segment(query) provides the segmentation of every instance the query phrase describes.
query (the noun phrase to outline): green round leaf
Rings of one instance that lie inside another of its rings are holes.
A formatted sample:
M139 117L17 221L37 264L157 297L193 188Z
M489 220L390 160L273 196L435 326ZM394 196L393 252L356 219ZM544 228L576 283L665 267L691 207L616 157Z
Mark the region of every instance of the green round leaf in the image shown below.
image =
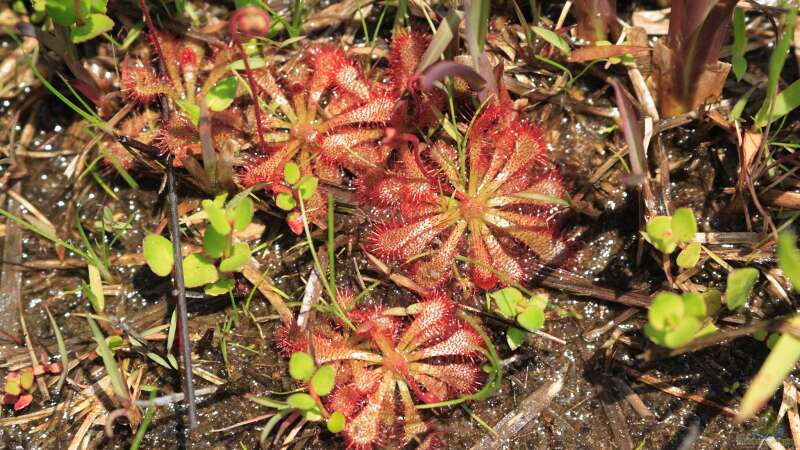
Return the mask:
M544 311L538 306L531 304L521 313L517 317L517 322L529 331L535 331L539 329L543 326L545 320Z
M48 16L50 16L56 24L67 27L75 23L77 19L76 4L74 1L64 0L46 0L45 5Z
M203 286L208 284L215 283L219 278L218 272L212 261L205 257L199 254L191 254L184 257L183 262L184 281L187 288L191 288Z
M314 362L310 354L303 352L296 352L291 355L289 363L289 372L292 378L299 381L307 382L314 372Z
M226 235L230 234L231 230L230 224L223 209L210 200L207 199L202 201L203 208L206 213L209 222L216 232L222 235Z
M238 81L237 77L228 77L217 82L208 92L205 98L206 103L209 110L217 112L227 109L232 103L236 96Z
M507 287L489 294L495 301L497 306L498 312L503 316L507 318L514 318L517 314L517 305L523 301L523 296L521 292L515 288L511 287Z
M647 241L657 249L663 253L671 254L676 247L676 242L671 227L671 218L667 216L656 216L649 221L646 225L644 235Z
M699 260L701 250L701 246L699 242L692 242L680 252L677 258L677 265L682 268L687 269L692 268L696 265Z
M229 278L220 278L217 282L205 286L204 291L207 295L216 296L225 294L233 289L234 285L234 281L233 278Z
M284 167L284 179L288 184L294 185L300 178L301 173L298 165L293 162L288 162Z
M693 339L700 329L703 323L694 317L685 316L677 326L672 330L667 332L664 338L664 345L669 348L677 348L687 344Z
M685 316L686 315L694 317L701 321L705 319L707 313L706 304L703 298L700 294L689 292L682 294L684 305Z
M295 200L290 193L282 192L277 194L276 199L276 205L281 209L287 211L291 211L295 209L297 205Z
M338 433L344 430L346 423L346 419L343 413L339 411L334 411L331 415L327 422L327 429L332 433Z
M667 332L663 330L657 329L648 323L649 324L645 324L644 329L645 335L654 343L661 346L665 346L664 340Z
M91 14L83 20L85 20L83 24L72 27L70 31L70 36L73 43L79 43L87 41L111 30L114 26L114 22L107 16L103 14Z
M203 242L203 248L208 255L214 258L218 258L222 257L225 247L227 237L216 232L214 228L209 226L205 231Z
M234 210L234 227L236 231L242 231L252 222L254 211L253 201L249 197L245 197L237 204Z
M759 271L754 268L741 268L733 271L729 274L725 294L725 300L729 310L736 310L745 305L749 297L751 291L759 277Z
M658 292L650 305L648 312L648 319L653 328L657 330L665 330L679 323L684 314L684 303L682 297L674 293L661 291L663 292Z
M672 216L671 225L672 232L676 241L685 242L691 242L694 238L697 231L697 226L694 214L690 208L678 208Z
M152 272L159 276L166 276L170 274L174 265L174 258L173 247L171 241L159 235L154 234L150 234L144 238L143 247L143 251L146 262Z
M20 387L25 390L30 390L33 386L34 381L34 377L33 370L29 369L27 370L23 370L20 372L19 383ZM122 342L122 337L116 336L120 341L120 346Z
M308 200L316 193L318 185L318 178L311 176L307 176L302 179L297 185L297 189L300 195L303 200Z
M510 349L513 351L520 347L525 340L526 332L516 327L509 327L506 332L506 339Z
M301 414L304 419L311 422L315 422L322 421L323 417L318 407L314 405L314 407L301 411Z
M324 365L318 369L311 379L311 384L315 392L320 396L327 396L333 389L336 375L335 370L332 365Z
M297 393L290 395L287 399L287 403L292 407L302 411L310 410L316 406L314 399L308 394L304 393Z
M229 272L240 271L247 263L251 255L249 247L246 243L242 242L234 244L232 255L224 259L220 262L219 269L222 272Z
M777 249L777 255L779 266L791 283L796 292L800 292L800 252L798 252L796 245L796 238L794 234L790 232L785 231L779 234Z

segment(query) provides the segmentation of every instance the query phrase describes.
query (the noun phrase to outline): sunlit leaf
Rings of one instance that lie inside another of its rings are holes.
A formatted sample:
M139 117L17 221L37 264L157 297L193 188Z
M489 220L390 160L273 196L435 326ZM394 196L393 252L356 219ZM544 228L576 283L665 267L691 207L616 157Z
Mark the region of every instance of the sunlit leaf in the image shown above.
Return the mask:
M327 428L329 432L334 433L338 433L344 430L346 423L346 419L343 413L339 411L334 411L331 415L327 422Z
M230 234L231 230L230 224L223 209L210 200L207 199L202 201L202 205L210 224L215 230L218 233L222 235L226 235Z
M525 340L526 332L516 327L509 327L506 331L506 339L510 349L513 351L520 347Z
M293 162L288 162L284 167L284 180L289 184L293 185L299 181L301 174L299 166Z
M281 209L286 211L290 211L295 209L297 205L295 200L291 194L284 192L282 192L277 194L275 201L277 206Z
M699 260L701 250L701 246L699 242L692 242L679 253L676 261L678 266L685 269L693 268Z
M229 272L240 271L247 263L251 255L248 243L240 242L233 245L231 256L222 260L219 265L219 271L224 272Z
M490 297L494 299L500 314L507 318L514 318L517 314L517 304L523 301L523 296L521 292L515 288L511 287L507 287L497 291L490 293Z
M254 207L252 199L246 197L239 201L234 210L234 229L237 231L243 231L252 221L254 213Z
M85 18L83 24L72 27L70 31L70 37L73 43L81 43L96 37L111 30L114 26L114 21L104 14L91 14Z
M205 230L203 242L203 247L206 253L211 257L218 258L222 256L224 251L227 239L227 236L220 234L212 227L209 227Z
M684 314L684 304L683 299L679 295L669 292L659 292L655 297L651 303L648 310L648 315L649 323L654 327L659 330L665 329L669 326L679 323Z
M316 193L318 185L318 178L311 176L307 176L300 180L297 186L298 192L303 200L308 200Z
M759 271L754 268L741 268L733 271L729 274L725 294L725 300L729 310L736 310L745 305L749 297L751 291L759 277Z
M318 369L311 379L311 385L318 396L326 396L333 390L336 374L335 369L330 365L324 365Z
M674 213L671 220L671 229L674 239L681 242L689 242L693 240L697 231L697 224L693 213L690 208L679 208Z
M539 329L543 326L545 320L544 311L536 305L531 304L521 313L517 317L517 322L529 331L535 331Z
M734 13L733 26L734 24L734 38L732 60L732 68L737 81L740 81L747 70L747 61L744 56L746 48L747 42L745 18L745 11L741 8L735 8Z
M310 354L303 352L296 352L291 355L289 363L289 373L293 379L304 382L308 381L314 371L314 361Z
M739 423L752 417L757 413L773 395L786 377L794 368L800 357L800 340L787 332L779 337L770 353L757 374L752 381L742 400L736 420ZM789 324L794 327L800 326L800 315L789 320Z
M209 110L217 112L227 109L235 99L238 82L237 77L228 77L217 82L209 91L206 95L205 100Z
M537 26L531 26L532 31L544 40L558 49L565 55L569 55L571 51L569 44L562 38L558 34L551 30Z
M184 283L187 288L193 288L216 282L219 278L218 272L212 261L199 254L191 254L184 257L183 261Z
M287 403L292 407L302 411L308 410L314 408L316 404L313 398L309 395L305 393L297 393L290 395L287 399Z
M791 283L796 292L800 292L800 253L796 246L796 238L794 234L790 232L785 231L780 233L776 252L779 266Z

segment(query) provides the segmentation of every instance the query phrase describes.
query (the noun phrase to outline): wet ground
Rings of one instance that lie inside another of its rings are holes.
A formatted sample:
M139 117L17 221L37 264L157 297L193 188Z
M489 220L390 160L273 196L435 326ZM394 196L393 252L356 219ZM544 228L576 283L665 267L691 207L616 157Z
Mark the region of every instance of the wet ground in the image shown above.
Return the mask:
M491 426L515 410L540 387L563 376L563 386L543 412L520 430L504 448L515 449L588 449L681 448L686 441L695 448L757 448L766 435L788 436L764 420L742 427L732 426L732 418L717 409L670 395L642 382L625 366L722 405L735 407L744 385L754 375L767 351L762 343L746 338L680 357L645 364L637 358L646 342L640 333L645 314L637 313L617 330L588 339L584 336L625 311L627 307L550 290L552 304L564 312L563 317L551 317L542 330L566 342L562 344L536 336L514 353L504 344L503 324L485 321L507 366L502 388L487 401L468 405L473 414ZM567 172L574 190L600 214L595 217L575 214L564 225L582 246L570 270L588 281L621 291L654 291L663 281L663 271L648 252L640 253L640 201L637 192L625 187L623 169L613 151L622 144L610 140L607 131L613 123L608 117L578 113L555 104L533 103L529 114L536 119L546 114L546 128L554 161ZM252 310L259 323L239 317L233 327L227 327L235 318L228 299L192 300L190 329L201 369L226 381L221 390L199 402L200 433L187 439L180 406L159 407L141 448L183 448L190 441L192 448L256 448L261 422L213 432L270 412L241 397L246 391L261 395L292 390L293 384L286 374L286 360L278 354L271 338L276 319L258 296ZM112 255L137 254L144 233L155 228L161 203L159 178L142 179L140 189L132 189L116 176L107 177L116 199L86 176L80 183L63 175L86 141L65 136L73 118L67 109L49 102L33 121L36 131L26 150L69 155L22 159L26 172L20 192L60 229L67 230L76 243L75 217L97 236L95 225L107 207L119 222L132 221L112 248ZM48 242L25 233L22 258L24 314L32 340L56 353L53 334L41 305L48 303L75 355L90 349L85 319L75 314L87 311L88 301L80 292L86 269L37 270L25 265L39 267L58 258ZM669 187L675 207L692 206L706 230L735 229L727 198L719 193L729 183L731 147L713 136L684 127L667 131L661 138L671 161L684 161L671 172ZM106 306L110 313L143 329L168 322L172 307L166 298L169 288L140 265L114 268L117 284L109 287ZM279 221L263 213L257 219L268 226L261 242L283 235L257 257L267 262L277 286L294 298L302 297L303 280L310 272L310 260ZM43 427L40 420L0 429L0 440L5 448L65 448L84 416L61 415ZM436 411L435 422L449 449L469 449L487 433L464 409ZM340 448L342 442L315 425L306 425L288 441L292 448ZM92 427L86 438L90 448L128 448L132 431L120 424L112 438L103 437L101 426ZM355 283L355 265L368 274L368 265L355 244L339 254L338 271L342 283ZM160 386L162 394L180 390L179 374L149 364L141 383ZM724 282L715 263L709 263L693 279L705 284ZM15 122L8 103L4 108L1 128L22 131L27 115ZM386 286L373 295L389 303L406 294ZM96 381L99 372L83 369L73 377L80 386ZM10 361L24 350L5 344L0 361ZM592 94L594 86L577 84L584 94ZM631 405L638 399L647 407L636 412ZM208 379L198 378L198 389L211 385ZM198 196L183 188L181 200ZM221 347L222 336L227 343L226 364ZM55 404L35 404L26 413ZM133 354L130 365L136 366L143 358ZM356 244L361 230L350 231Z

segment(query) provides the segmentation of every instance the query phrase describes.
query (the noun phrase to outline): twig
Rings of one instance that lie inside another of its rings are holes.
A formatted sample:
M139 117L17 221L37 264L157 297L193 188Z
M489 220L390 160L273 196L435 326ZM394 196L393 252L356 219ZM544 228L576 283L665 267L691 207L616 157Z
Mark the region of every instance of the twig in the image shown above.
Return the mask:
M722 405L706 398L698 394L689 393L677 387L660 380L657 378L643 373L629 366L622 364L617 364L621 367L632 377L641 382L676 397L683 398L702 405L714 408L734 418L737 413L735 409Z
M175 192L175 180L172 153L167 158L167 198L169 206L170 222L170 232L173 244L175 265L174 272L174 278L176 287L173 291L173 295L177 300L177 306L180 336L179 346L182 353L184 376L184 392L186 396L186 402L190 430L197 429L197 420L193 382L191 355L191 346L188 331L188 318L182 260L182 251L180 241L179 219L177 212L177 196Z

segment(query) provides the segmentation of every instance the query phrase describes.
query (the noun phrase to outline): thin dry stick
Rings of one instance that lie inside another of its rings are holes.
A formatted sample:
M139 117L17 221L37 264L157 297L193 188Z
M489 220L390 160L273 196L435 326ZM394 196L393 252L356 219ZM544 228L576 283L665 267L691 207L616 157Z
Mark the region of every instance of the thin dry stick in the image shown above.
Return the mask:
M689 393L677 387L660 380L657 378L643 373L629 366L622 364L617 364L621 367L631 376L638 381L653 387L671 395L681 398L716 409L734 418L737 413L735 409L722 405L706 398L698 394Z
M198 424L195 403L195 396L193 382L191 355L191 345L188 332L188 318L182 260L182 251L180 241L179 219L177 212L177 196L175 190L175 180L172 153L167 157L167 198L169 206L170 224L170 232L173 244L175 265L174 270L174 278L176 287L172 294L177 300L177 304L180 338L179 342L182 355L184 372L184 392L186 397L185 402L187 409L190 430L196 429Z

